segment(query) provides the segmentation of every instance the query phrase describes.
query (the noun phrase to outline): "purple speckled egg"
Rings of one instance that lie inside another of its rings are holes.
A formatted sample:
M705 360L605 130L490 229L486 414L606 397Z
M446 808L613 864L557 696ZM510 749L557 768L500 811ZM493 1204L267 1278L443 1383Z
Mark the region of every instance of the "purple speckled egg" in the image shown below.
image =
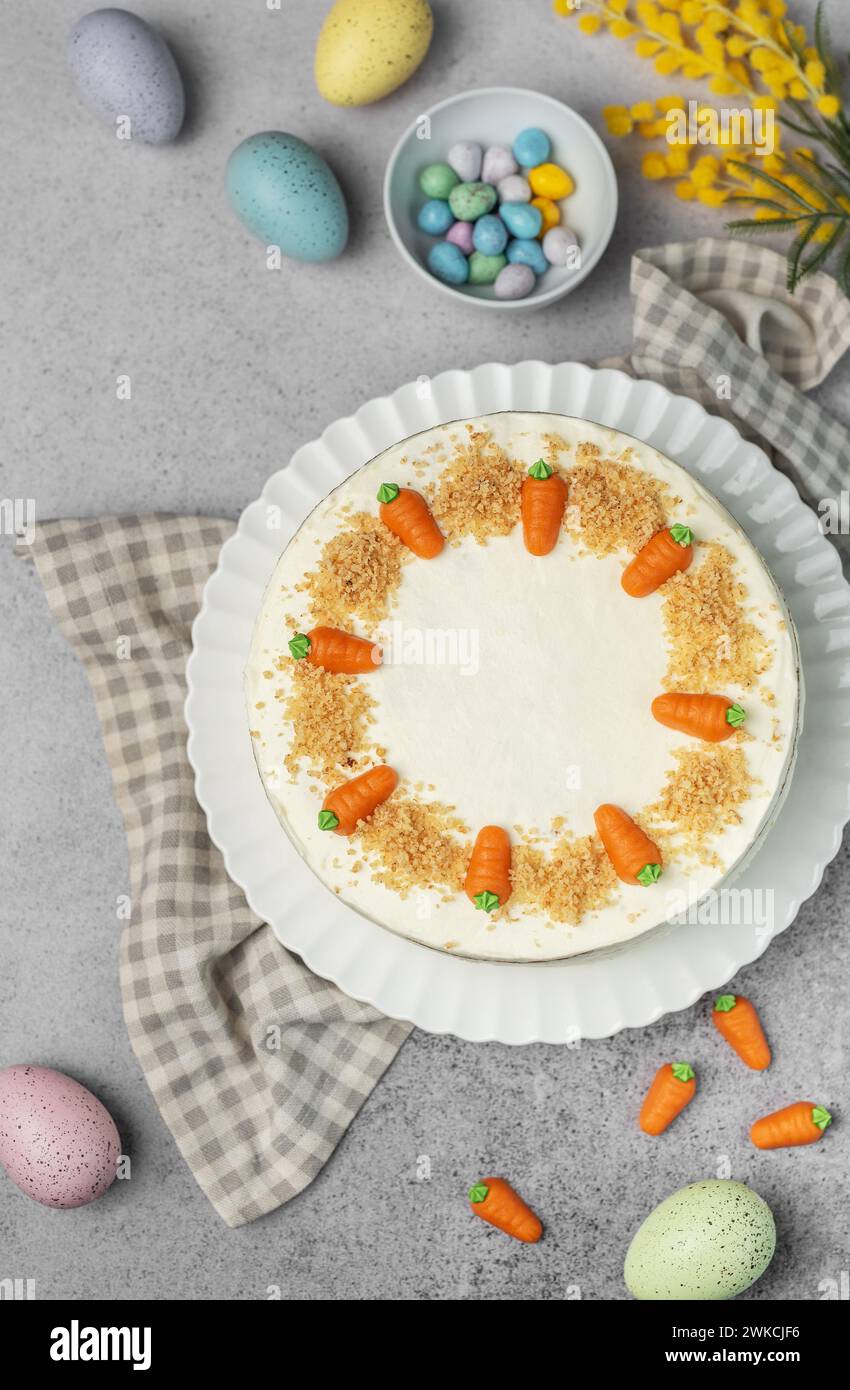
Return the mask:
M68 62L82 100L101 119L114 125L120 117L129 122L129 138L153 145L169 143L177 137L183 124L185 104L183 84L176 62L164 39L141 18L124 9L104 8L85 15L72 27L68 42Z
M79 1082L51 1068L21 1064L0 1069L0 1162L10 1178L28 1197L53 1208L74 1208L91 1202L103 1195L115 1179L120 1153L120 1140L116 1126L103 1104Z
M445 239L457 246L467 255L471 255L474 249L474 224L470 222L457 221L449 228Z

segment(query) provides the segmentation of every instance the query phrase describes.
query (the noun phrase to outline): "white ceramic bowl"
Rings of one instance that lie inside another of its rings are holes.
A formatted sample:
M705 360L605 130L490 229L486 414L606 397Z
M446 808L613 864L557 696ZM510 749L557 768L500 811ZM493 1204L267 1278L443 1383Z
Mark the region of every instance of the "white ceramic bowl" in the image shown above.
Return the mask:
M384 207L390 233L404 260L433 286L450 297L489 310L520 312L540 308L562 298L588 277L606 249L616 221L618 199L616 178L611 159L600 138L582 117L558 100L534 91L507 87L492 87L469 91L443 101L422 114L404 133L389 158L384 181ZM426 266L428 251L437 239L419 230L416 218L425 198L418 185L419 174L427 164L444 161L452 144L464 140L510 146L521 130L534 126L544 129L552 141L552 160L566 168L575 182L575 192L561 204L565 223L577 234L581 260L576 267L550 267L527 298L509 301L497 299L492 286L450 286L433 276Z

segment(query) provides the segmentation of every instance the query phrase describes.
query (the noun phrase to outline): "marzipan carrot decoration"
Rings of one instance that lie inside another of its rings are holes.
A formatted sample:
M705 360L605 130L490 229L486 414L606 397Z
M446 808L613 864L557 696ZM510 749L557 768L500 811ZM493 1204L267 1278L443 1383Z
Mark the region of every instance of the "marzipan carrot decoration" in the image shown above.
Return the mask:
M510 870L511 866L511 846L507 832L499 826L487 825L480 830L475 841L469 863L464 886L467 895L477 908L489 913L506 903L511 894Z
M297 660L305 659L311 664L333 673L358 674L371 671L382 662L381 647L367 640L333 627L319 626L314 628L308 634L298 633L287 643L292 657Z
M819 1141L832 1121L832 1116L827 1110L808 1101L799 1101L759 1119L751 1127L750 1136L754 1145L761 1149L773 1149L783 1147L807 1145Z
M525 547L534 556L543 556L551 552L557 543L566 504L568 490L566 482L541 457L530 467L521 487L521 512Z
M377 495L380 504L380 516L385 525L417 556L428 559L436 557L443 549L444 539L423 496L412 489L400 488L396 483L384 483L379 487Z
M594 816L597 831L617 875L624 882L649 886L657 882L662 875L662 858L659 848L625 811L615 805L605 804L596 809Z
M388 765L378 765L331 790L325 798L318 816L319 829L332 830L341 835L351 835L360 821L368 819L379 805L389 797L397 785L398 778L396 772Z
M630 596L643 597L653 592L679 571L684 571L690 566L693 556L692 544L693 538L691 530L686 526L677 524L670 528L657 532L643 547L624 570L621 580L622 587Z
M688 1063L678 1062L663 1065L657 1073L648 1091L640 1112L639 1123L642 1130L654 1137L663 1133L694 1097L696 1090L695 1072Z
M712 743L722 742L730 737L734 731L742 726L746 717L744 709L724 696L712 694L669 692L658 696L652 701L651 710L654 717L658 722L672 729Z
M475 1214L512 1237L527 1243L535 1243L540 1239L543 1230L541 1222L505 1179L495 1177L488 1177L470 1187L468 1195L472 1210Z
M761 1071L767 1068L771 1061L771 1051L763 1030L759 1016L751 1001L741 995L725 994L717 997L712 1014L712 1018L718 1030L745 1064L752 1069Z

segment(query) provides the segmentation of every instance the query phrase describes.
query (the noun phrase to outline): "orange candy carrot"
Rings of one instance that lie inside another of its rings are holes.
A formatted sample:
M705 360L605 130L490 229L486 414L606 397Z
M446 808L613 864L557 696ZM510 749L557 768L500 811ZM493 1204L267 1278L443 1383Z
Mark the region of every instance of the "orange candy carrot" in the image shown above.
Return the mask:
M354 832L359 821L366 820L382 802L388 798L396 787L398 780L396 772L388 765L378 765L331 790L324 799L318 818L319 829L332 830L338 834L348 836Z
M617 875L624 882L649 886L658 881L662 872L662 857L659 848L625 811L615 805L605 804L596 809L594 816L597 831Z
M712 1014L715 1026L745 1064L752 1069L761 1071L767 1068L771 1061L771 1050L764 1033L758 1013L752 1003L742 995L726 994L717 997Z
M297 633L288 643L291 655L297 660L306 659L310 664L334 673L357 674L369 672L382 663L381 648L372 642L336 628L325 626L314 627L308 634Z
M436 557L443 549L444 539L424 498L415 490L400 487L394 483L383 483L378 490L377 496L380 503L380 516L385 525L411 550L419 557L429 559Z
M679 1062L665 1064L658 1071L646 1095L639 1117L640 1128L646 1133L655 1136L663 1133L694 1097L696 1090L696 1080L694 1071L688 1063Z
M510 878L511 858L511 846L507 832L499 826L489 825L482 828L477 835L470 859L464 886L467 895L477 908L488 913L505 904L511 895L512 887Z
M672 729L712 743L722 742L744 723L746 716L742 707L724 696L712 694L669 692L658 696L652 701L651 710L654 717L658 722Z
M692 544L693 536L689 527L677 524L670 528L657 532L643 547L625 569L621 579L622 588L631 596L643 597L653 592L676 573L685 570L690 566L693 556Z
M541 458L529 468L521 489L521 512L525 547L532 555L543 556L551 552L557 543L566 504L568 490L566 482Z
M783 1147L807 1145L819 1141L832 1121L832 1116L827 1110L809 1101L799 1101L757 1120L751 1128L750 1137L754 1145L761 1149L773 1149Z
M511 1236L526 1243L535 1243L540 1239L543 1230L541 1222L505 1179L494 1177L487 1177L472 1186L469 1191L469 1200L473 1212L484 1220Z

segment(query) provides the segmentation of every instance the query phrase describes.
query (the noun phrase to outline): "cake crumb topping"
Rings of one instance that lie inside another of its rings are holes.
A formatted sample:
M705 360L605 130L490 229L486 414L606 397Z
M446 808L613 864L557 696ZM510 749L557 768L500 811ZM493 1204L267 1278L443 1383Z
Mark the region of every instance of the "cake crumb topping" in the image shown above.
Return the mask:
M676 766L668 771L659 800L644 808L643 821L646 828L663 836L662 848L708 864L720 865L709 841L724 832L725 827L742 823L739 808L749 799L756 782L749 770L743 748L728 743L700 748L681 747L673 750Z
M353 615L367 625L374 625L387 617L401 580L402 567L409 555L401 542L377 517L360 511L349 518L347 525L323 545L317 568L307 574L299 589L308 592L314 623L345 627Z
M603 459L598 446L587 441L576 446L576 463L569 475L568 525L574 539L579 540L597 557L607 556L622 548L636 554L655 533L666 526L665 497L663 486L648 474L621 460Z
M389 799L377 807L372 816L358 826L361 852L368 859L374 880L406 898L412 890L447 889L454 893L462 890L471 850L469 841L459 837L469 835L469 828L455 813L455 808L436 801L426 801L399 787Z
M721 690L730 684L749 690L771 663L773 652L770 641L749 618L746 606L746 588L735 576L735 560L727 548L717 542L697 543L697 555L690 569L673 576L664 586L662 611L670 654L664 687L700 693Z
M455 441L455 448L437 484L427 489L428 500L440 528L451 542L470 535L483 545L489 537L509 535L520 519L520 499L523 470L493 439L489 431L469 427L465 439Z
M610 904L617 881L610 861L595 836L590 835L578 838L567 832L558 838L549 854L534 845L523 843L513 847L511 875L513 894L508 906L533 907L556 922L576 926L585 914Z
M292 739L284 764L293 780L304 763L311 774L328 786L355 775L363 767L369 747L368 730L374 719L375 703L365 684L354 676L332 673L308 663L280 657L278 661L280 670L289 669L292 683L288 693L282 690L278 693L284 705L284 717L292 723Z

